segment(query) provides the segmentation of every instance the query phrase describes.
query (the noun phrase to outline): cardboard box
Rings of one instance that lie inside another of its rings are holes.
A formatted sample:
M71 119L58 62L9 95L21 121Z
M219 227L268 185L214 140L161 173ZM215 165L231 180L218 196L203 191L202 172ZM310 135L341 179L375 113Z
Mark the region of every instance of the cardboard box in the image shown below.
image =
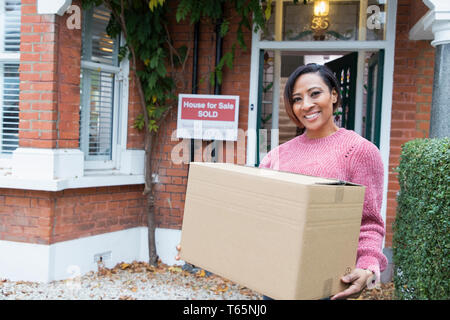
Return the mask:
M355 264L364 197L365 187L340 181L224 163L194 163L190 163L181 239L181 259L274 299L318 299L331 296L345 289L346 285L339 279L354 268Z

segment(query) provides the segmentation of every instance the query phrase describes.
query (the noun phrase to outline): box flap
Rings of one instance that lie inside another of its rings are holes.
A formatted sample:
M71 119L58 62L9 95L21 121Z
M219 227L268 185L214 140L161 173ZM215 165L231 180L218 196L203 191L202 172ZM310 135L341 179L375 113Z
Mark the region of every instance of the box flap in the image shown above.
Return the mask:
M280 181L298 183L306 185L312 185L316 184L331 185L342 184L340 180L334 179L330 179L306 175L288 172L279 171L265 168L258 168L250 166L240 165L229 163L218 163L196 162L191 162L190 165L194 165L212 167L218 169L227 170L240 173L257 176L262 176L276 180ZM347 181L343 183L348 184Z
M362 186L364 185L357 184L350 182L342 180L335 180L337 181L325 182L319 182L315 184L322 185L340 185L345 186L343 185L350 186Z

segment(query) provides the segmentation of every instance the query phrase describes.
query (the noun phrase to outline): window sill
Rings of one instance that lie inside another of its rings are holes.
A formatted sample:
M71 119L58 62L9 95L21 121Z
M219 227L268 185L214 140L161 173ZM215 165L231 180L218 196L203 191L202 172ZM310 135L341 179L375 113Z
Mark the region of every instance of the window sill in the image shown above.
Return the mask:
M86 168L83 154L79 149L49 149L27 148L18 148L14 151L12 159L3 159L0 163L0 188L24 189L29 190L54 191L59 191L67 189L111 186L140 184L144 184L144 150L123 150L120 155L120 169L107 169L103 168L89 169Z
M84 176L80 177L61 179L29 179L13 177L12 174L12 170L8 168L0 168L0 188L7 188L46 191L61 191L65 189L113 186L123 185L144 184L144 180L145 178L143 174L124 174L117 170L85 170Z

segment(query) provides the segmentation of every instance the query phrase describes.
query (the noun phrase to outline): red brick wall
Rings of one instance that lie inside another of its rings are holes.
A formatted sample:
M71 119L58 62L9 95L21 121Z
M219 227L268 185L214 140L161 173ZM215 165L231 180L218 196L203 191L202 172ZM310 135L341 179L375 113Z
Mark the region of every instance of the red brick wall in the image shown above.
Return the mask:
M423 0L412 0L414 1L409 1L411 2L410 17L410 24L412 28L430 9L423 2Z
M140 102L138 91L135 80L136 78L135 74L130 69L129 80L129 92L128 113L127 136L127 149L144 149L144 136L142 132L137 129L133 128L136 119L142 112L142 108Z
M81 29L68 29L67 24L67 19L69 15L67 14L58 17L58 35L57 33L58 55L57 80L58 86L57 108L58 122L58 133L57 148L79 148L79 121L80 99L80 81L81 63L80 59L82 44L82 40ZM81 1L78 0L71 2L75 5L80 5Z
M42 244L47 244L131 228L139 226L146 226L145 202L142 196L142 186L138 185L122 186L74 189L69 189L58 192L6 189L0 189L0 240L4 240Z
M56 38L58 31L58 18L48 15L37 15L35 0L23 0L22 4L20 60L20 96L19 109L20 113L19 132L19 147L53 148L57 147L57 118L56 114L57 102L57 68L58 48Z
M392 224L395 219L397 205L396 200L396 195L399 189L397 174L392 171L398 166L401 152L401 145L411 139L429 137L429 129L430 111L434 66L434 48L430 45L430 41L412 41L408 40L409 31L413 26L418 18L413 15L416 5L406 0L400 0L398 5L394 75L393 102L392 107L390 151L389 164L388 198L387 200L386 247L390 247L392 243Z
M0 189L0 240L4 240L22 242L42 244L50 244L50 227L52 223L52 218L54 214L54 206L52 206L51 193L43 191L36 191L12 189Z
M60 16L44 15L37 15L35 0L22 1L21 41L20 90L20 111L19 144L22 147L49 148L78 148L79 126L80 79L81 30L67 28L66 20L69 15ZM79 5L81 1L75 1L73 3Z
M119 186L92 188L74 189L69 189L53 194L54 208L53 225L50 233L51 237L51 243L88 236L127 229L139 226L146 226L145 202L142 196L142 185L132 185L128 186Z

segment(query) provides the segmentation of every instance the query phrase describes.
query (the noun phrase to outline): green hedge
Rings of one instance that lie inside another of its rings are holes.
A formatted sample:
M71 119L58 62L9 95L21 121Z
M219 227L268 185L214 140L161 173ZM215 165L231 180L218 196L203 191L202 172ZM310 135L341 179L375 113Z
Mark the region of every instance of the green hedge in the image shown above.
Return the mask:
M431 299L435 300L450 299L450 155L450 138L440 139L418 139L407 142L402 147L402 152L399 167L397 168L400 190L397 199L398 203L396 217L393 227L393 257L395 268L394 274L395 294L398 299Z

